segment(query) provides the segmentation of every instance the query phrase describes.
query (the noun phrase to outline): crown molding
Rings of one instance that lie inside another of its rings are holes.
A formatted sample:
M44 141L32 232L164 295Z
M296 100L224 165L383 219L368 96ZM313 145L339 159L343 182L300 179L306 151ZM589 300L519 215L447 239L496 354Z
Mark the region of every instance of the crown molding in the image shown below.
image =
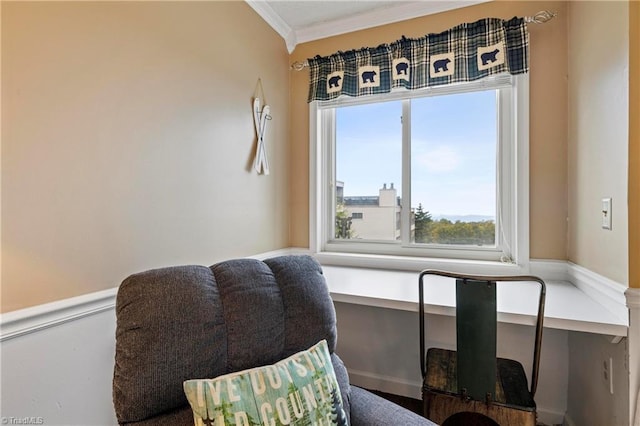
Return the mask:
M292 29L271 7L267 1L261 0L245 0L246 3L268 24L283 38L286 44L288 52L290 53L294 50L297 43L296 34Z
M360 30L406 20L418 17L447 11L486 2L492 0L466 0L450 1L419 1L400 5L389 8L383 8L374 10L353 16L314 25L296 31L297 42L302 43Z
M289 53L293 52L297 44L316 40L364 29L392 23L427 15L434 14L487 2L492 0L451 0L417 1L392 7L374 10L353 16L321 23L296 30L292 29L271 7L266 0L244 0L251 7L284 39Z

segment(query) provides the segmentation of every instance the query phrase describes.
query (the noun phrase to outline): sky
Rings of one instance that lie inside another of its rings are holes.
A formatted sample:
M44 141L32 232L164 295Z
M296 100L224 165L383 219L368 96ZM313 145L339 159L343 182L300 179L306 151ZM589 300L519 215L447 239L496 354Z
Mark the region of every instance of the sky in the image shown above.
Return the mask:
M434 216L473 215L495 216L496 207L495 184L497 127L496 91L487 91L412 99L411 138L411 174L412 178L411 205L416 208L419 203ZM388 186L393 182L401 196L402 126L401 122L402 106L401 100L382 103L343 107L337 110L336 180L344 182L344 196L376 195L385 182Z

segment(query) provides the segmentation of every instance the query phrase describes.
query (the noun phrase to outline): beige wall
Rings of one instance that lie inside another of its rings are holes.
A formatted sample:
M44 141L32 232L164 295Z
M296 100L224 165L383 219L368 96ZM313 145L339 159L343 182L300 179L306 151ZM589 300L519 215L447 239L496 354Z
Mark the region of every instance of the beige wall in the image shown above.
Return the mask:
M568 123L569 145L569 260L599 274L626 285L628 281L628 213L627 203L629 120L628 106L629 84L628 68L629 64L629 19L627 2L570 2L568 10L569 96L569 119ZM612 197L612 230L601 229L601 201L603 197Z
M536 258L568 259L621 282L627 282L624 249L624 197L620 175L627 167L621 135L607 151L590 155L594 164L579 159L584 146L575 134L590 132L576 124L577 107L587 107L576 79L572 79L572 155L567 155L567 56L574 65L589 58L567 51L567 18L573 21L570 39L582 31L591 36L584 6L555 2L493 2L299 45L289 59L281 38L243 2L143 3L2 3L2 234L2 312L116 286L127 274L146 268L183 263L209 263L232 256L241 256L287 246L308 245L308 109L306 104L308 71L288 73L288 63L310 57L440 31L462 22L489 16L508 18L547 9L559 12L558 18L543 26L531 25L531 257ZM637 120L628 120L629 244L628 257L630 286L640 287L639 218L640 147ZM268 137L272 176L259 176L249 170L255 142L250 106L260 77L273 114ZM614 197L614 231L605 235L589 212L605 193ZM638 3L630 3L628 53L638 50ZM638 92L638 55L629 63L629 94ZM615 172L603 180L577 174L593 168ZM625 24L616 22L610 38L624 43ZM638 117L638 95L631 96L628 117ZM612 124L623 119L605 111ZM575 217L567 227L568 204Z
M129 274L148 268L187 263L210 264L217 260L267 251L288 246L288 55L283 40L245 2L2 2L2 312L117 286ZM256 143L251 108L259 77L272 112L267 137L271 176L258 176L250 167Z
M291 61L301 61L316 55L327 55L339 50L346 50L392 42L404 35L408 37L419 37L431 32L441 32L462 22L469 22L489 16L508 19L514 16L528 16L545 9L557 11L559 17L543 26L530 25L531 55L530 89L531 93L530 160L531 169L530 218L531 239L530 252L532 258L567 259L567 132L566 128L567 112L567 87L566 6L565 2L518 2L492 2L329 38L299 45L291 56ZM308 246L308 108L306 103L308 83L308 71L292 73L290 114L291 120L290 138L292 143L290 160L292 213L291 222L291 243L295 246Z
M630 287L640 288L640 2L634 1L629 3L629 113L629 186L628 190L629 198L629 283Z

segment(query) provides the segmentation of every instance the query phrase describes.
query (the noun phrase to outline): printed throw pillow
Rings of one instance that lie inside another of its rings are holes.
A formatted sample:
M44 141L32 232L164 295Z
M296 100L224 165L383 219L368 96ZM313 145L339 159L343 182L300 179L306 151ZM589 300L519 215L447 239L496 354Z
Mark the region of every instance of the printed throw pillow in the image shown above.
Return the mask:
M275 364L228 374L212 379L198 379L185 381L183 385L186 396L193 410L195 426L213 425L258 426L302 425L325 426L332 425L349 426L342 405L342 398L325 339L307 350L299 352Z

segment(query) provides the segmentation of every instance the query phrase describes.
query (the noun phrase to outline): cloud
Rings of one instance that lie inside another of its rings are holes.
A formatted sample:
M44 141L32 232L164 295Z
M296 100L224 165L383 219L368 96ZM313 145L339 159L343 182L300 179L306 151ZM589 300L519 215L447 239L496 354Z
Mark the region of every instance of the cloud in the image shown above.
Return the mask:
M460 156L451 146L438 146L433 149L431 149L417 155L416 159L418 167L425 167L428 172L435 173L441 173L450 172L456 170L462 162Z

